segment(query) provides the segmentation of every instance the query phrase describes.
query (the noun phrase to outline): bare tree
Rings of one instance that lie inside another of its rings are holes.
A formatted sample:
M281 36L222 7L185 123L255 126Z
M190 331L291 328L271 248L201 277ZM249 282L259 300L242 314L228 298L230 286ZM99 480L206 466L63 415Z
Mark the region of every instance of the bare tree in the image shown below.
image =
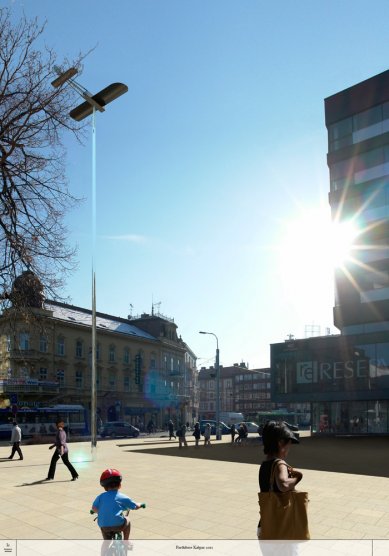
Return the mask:
M24 271L30 270L39 278L48 294L52 296L57 295L67 273L75 267L75 248L67 246L67 232L64 222L64 215L78 200L69 193L65 172L65 154L62 139L63 133L71 131L78 139L82 130L68 115L75 102L74 93L66 83L56 90L50 85L55 77L54 65L80 67L82 56L70 63L66 60L59 64L52 49L38 46L45 25L24 17L16 24L12 24L9 9L1 8L0 13L0 296L3 301L9 298L15 278Z

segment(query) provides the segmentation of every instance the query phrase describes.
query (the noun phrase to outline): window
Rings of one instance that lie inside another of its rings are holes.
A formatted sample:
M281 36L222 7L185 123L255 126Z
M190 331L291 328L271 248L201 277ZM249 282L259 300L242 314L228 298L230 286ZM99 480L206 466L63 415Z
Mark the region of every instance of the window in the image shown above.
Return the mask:
M112 372L110 372L109 375L109 386L112 388L116 387L115 386L116 378L114 373Z
M29 350L30 348L30 344L29 333L25 332L23 332L19 334L19 349L22 350Z
M110 345L109 350L109 362L115 362L116 360L116 349L114 345Z
M127 392L131 391L130 390L130 379L129 375L125 375L123 378L123 390Z
M43 367L40 367L39 372L39 380L43 381L46 380L47 380L48 371L47 368Z
M123 355L123 361L125 364L129 364L130 362L130 353L129 348L124 348Z
M64 356L65 354L65 341L64 337L58 337L57 342L57 355Z
M65 380L65 374L64 370L57 370L57 381L58 381L60 386L64 386Z
M82 388L83 386L83 374L82 370L77 370L75 374L75 378L76 388Z
M382 105L379 105L364 111L360 113L353 116L353 130L356 131L361 129L372 125L382 121L383 114L382 113Z
M43 335L40 335L39 347L39 351L43 353L46 353L48 350L48 344L47 337Z
M76 343L76 352L75 354L77 358L79 358L83 357L83 343L81 340L77 340Z
M156 359L152 356L150 360L150 369L156 369Z

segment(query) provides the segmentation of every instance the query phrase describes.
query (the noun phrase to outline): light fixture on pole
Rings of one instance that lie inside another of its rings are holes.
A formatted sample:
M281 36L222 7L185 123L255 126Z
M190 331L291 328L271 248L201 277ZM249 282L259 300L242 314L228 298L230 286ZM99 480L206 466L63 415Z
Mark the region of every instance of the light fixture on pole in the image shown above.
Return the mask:
M216 378L216 440L221 440L220 421L220 377L219 354L219 349L218 338L215 333L203 331L199 331L200 334L205 334L214 336L216 340L216 358L215 362Z
M58 67L54 67L58 77L51 83L54 88L59 88L67 82L85 101L69 112L70 117L77 121L81 121L91 115L92 117L92 342L91 365L91 417L90 421L91 429L91 444L92 458L95 459L97 442L96 420L97 412L97 400L96 381L97 377L96 366L96 278L95 268L96 248L96 134L95 115L96 111L105 112L105 106L128 91L128 87L121 83L113 83L93 96L88 90L72 78L79 72L76 68L70 68L63 73Z

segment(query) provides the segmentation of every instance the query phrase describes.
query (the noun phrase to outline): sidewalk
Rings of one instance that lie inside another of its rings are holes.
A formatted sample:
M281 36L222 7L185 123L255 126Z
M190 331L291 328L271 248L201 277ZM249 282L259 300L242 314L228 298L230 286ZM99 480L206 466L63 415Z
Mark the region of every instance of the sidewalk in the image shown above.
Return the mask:
M97 461L90 461L90 443L69 444L70 458L81 478L73 483L67 469L59 462L54 482L40 482L46 477L52 452L48 450L48 445L23 446L24 461L0 459L0 477L2 487L0 497L0 539L100 539L100 532L89 511L93 499L100 492L99 475L105 467L118 467L124 476L122 491L138 502L146 502L147 509L131 512L131 539L255 539L258 511L258 465L262 458L262 451L258 448L258 463L244 463L203 459L204 450L217 450L219 446L195 448L192 444L186 449L179 450L175 442L153 437L129 440L106 440L98 443ZM389 478L307 469L303 469L304 477L302 485L310 494L309 515L312 539L389 539ZM0 447L0 456L5 457L9 455L8 447ZM246 448L237 448L236 453L242 453Z

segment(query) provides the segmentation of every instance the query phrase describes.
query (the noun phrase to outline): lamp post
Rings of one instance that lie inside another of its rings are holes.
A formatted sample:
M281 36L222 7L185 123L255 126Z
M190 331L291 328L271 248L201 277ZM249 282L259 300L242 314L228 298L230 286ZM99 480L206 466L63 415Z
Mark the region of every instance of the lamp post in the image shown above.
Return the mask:
M51 83L54 88L58 88L67 83L85 100L69 113L70 117L76 121L81 121L87 117L92 115L92 328L91 380L91 445L92 459L95 459L97 442L96 420L97 410L97 401L96 380L97 376L96 367L96 276L95 269L96 247L96 132L95 117L96 111L105 112L105 106L119 97L128 91L128 87L121 83L113 83L97 93L93 95L84 87L72 78L79 72L76 68L70 68L62 73L59 67L54 67L58 77Z
M205 334L214 336L216 340L216 358L215 362L216 374L216 440L221 440L220 425L220 377L219 354L219 349L218 338L215 333L203 331L199 331L200 334Z

